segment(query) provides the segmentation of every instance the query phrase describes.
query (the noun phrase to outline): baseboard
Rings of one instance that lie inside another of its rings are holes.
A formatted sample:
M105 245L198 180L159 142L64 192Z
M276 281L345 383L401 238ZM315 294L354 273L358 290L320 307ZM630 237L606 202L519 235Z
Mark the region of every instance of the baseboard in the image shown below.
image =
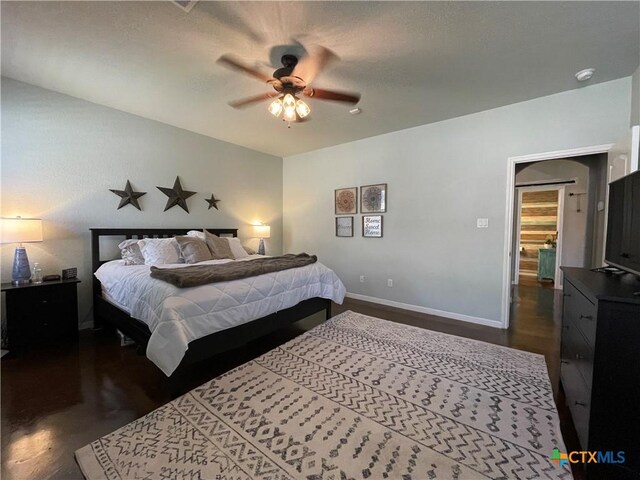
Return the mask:
M438 316L486 326L502 329L503 325L500 321L451 312L415 305L400 302L359 294L347 292L346 297L354 299L393 307L406 310Z

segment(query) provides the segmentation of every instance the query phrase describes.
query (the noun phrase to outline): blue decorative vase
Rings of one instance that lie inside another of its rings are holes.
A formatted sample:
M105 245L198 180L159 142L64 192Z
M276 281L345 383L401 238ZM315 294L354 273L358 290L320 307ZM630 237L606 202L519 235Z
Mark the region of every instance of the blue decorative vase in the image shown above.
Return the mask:
M25 247L17 247L15 251L12 273L12 285L21 285L30 283L31 273L28 258Z

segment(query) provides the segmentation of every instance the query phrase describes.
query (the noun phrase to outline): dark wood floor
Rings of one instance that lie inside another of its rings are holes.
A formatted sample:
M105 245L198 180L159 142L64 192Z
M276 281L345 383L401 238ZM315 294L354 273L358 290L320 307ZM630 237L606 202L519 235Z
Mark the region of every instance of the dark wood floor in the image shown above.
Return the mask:
M120 347L116 338L91 331L82 331L78 346L35 351L14 358L2 359L1 426L1 479L71 479L82 478L73 458L75 450L164 404L170 399L162 374L143 356L138 355L133 347ZM520 286L515 293L509 330L500 330L348 299L343 306L334 306L334 314L348 309L381 318L545 355L560 415L563 434L568 449L578 449L575 433L559 387L559 344L561 291L533 286ZM322 320L306 320L200 366L188 380L195 386L253 358L298 335ZM582 478L581 472L574 472L577 478Z
M554 281L546 279L541 281L538 280L537 277L533 276L520 275L518 281L519 285L530 286L535 286L543 288L547 288L554 289Z

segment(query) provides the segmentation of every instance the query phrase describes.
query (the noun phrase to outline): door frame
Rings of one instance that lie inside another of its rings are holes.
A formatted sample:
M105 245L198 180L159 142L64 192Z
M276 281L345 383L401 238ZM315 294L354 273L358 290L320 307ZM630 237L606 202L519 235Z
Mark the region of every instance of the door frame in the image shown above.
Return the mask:
M552 191L554 190L558 192L557 211L557 218L556 225L557 231L554 288L562 289L561 274L562 273L560 269L562 252L563 234L564 201L565 193L565 185L541 185L539 186L514 187L518 192L518 209L517 226L516 247L514 251L519 255L520 249L521 220L522 212L522 197L524 192L535 191ZM518 285L519 277L519 259L514 262L515 273L513 283Z
M503 255L503 277L502 284L503 288L501 313L502 321L502 328L507 329L509 326L509 318L512 288L511 281L511 276L513 244L512 240L514 228L514 208L515 186L515 168L517 164L549 160L565 159L573 157L606 153L612 148L614 144L603 144L599 145L518 156L512 156L507 159L507 176L505 214L504 250Z

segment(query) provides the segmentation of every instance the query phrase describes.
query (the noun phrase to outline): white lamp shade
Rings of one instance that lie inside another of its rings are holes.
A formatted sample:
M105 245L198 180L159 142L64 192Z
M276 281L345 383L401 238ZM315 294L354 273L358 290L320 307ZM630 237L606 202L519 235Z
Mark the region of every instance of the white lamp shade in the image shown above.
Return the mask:
M42 219L24 218L17 217L19 218L0 218L1 228L1 238L0 240L2 244L15 243L43 242L42 227Z
M254 232L253 237L258 238L270 238L270 226L266 225L254 225L253 228Z

